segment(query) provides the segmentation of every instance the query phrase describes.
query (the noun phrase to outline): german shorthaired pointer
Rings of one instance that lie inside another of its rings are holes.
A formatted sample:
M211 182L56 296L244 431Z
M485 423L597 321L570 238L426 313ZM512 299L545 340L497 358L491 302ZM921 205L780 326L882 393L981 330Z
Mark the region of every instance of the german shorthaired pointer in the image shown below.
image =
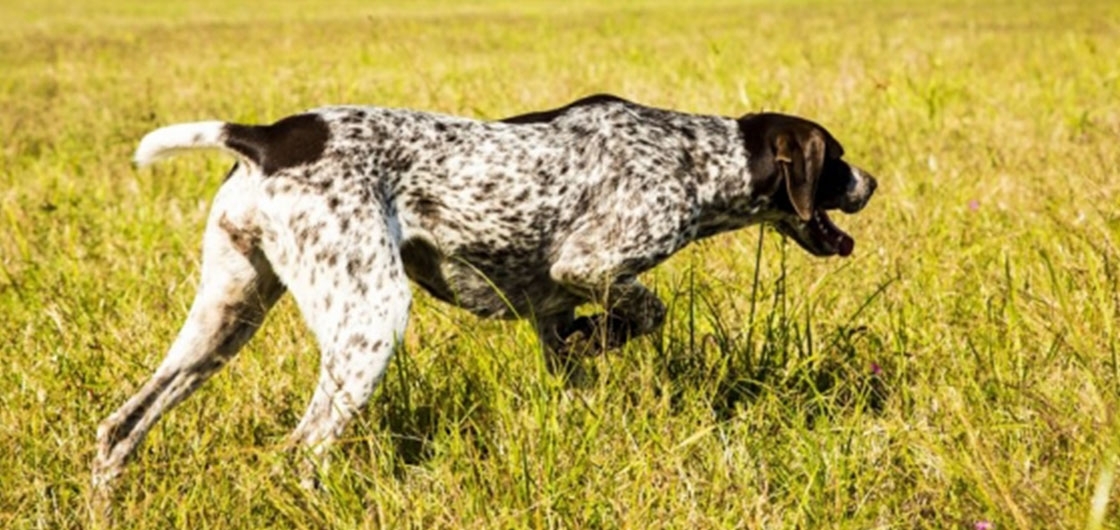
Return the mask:
M155 421L234 357L285 291L291 292L321 346L320 377L309 407L290 438L312 451L303 471L305 484L314 484L315 468L325 461L324 451L370 397L407 325L411 300L410 279L437 298L485 317L531 319L552 367L567 357L593 354L658 329L666 313L663 305L636 277L695 240L756 223L770 223L815 256L850 255L854 240L831 222L825 210L860 211L875 191L876 179L842 160L843 148L825 128L801 118L773 113L747 114L737 119L684 113L645 106L599 94L557 109L488 122L407 110L367 107L325 107L259 127L214 121L174 125L151 132L141 142L134 159L142 166L179 150L217 148L239 159L216 195L204 235L200 287L185 323L159 368L132 398L100 424L93 476L95 491L104 496ZM574 319L573 309L587 301L603 305L604 313Z

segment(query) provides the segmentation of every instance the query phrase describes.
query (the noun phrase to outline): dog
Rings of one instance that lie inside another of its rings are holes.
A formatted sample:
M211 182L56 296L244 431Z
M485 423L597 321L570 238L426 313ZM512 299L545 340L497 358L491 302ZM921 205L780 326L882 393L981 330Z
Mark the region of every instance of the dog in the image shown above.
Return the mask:
M349 106L323 107L264 126L213 121L170 125L145 135L134 158L140 167L184 149L219 149L238 159L214 198L204 234L200 285L186 321L162 363L138 392L99 425L92 481L96 492L107 493L152 425L230 360L260 326L268 310L289 290L322 349L319 383L290 441L309 450L301 482L312 487L328 447L369 399L405 329L411 302L410 280L438 299L487 318L530 319L551 367L563 367L567 359L593 355L660 329L666 306L636 278L695 240L754 224L767 222L815 256L850 255L855 241L832 222L826 211L859 212L878 186L872 175L845 162L841 145L824 127L803 118L775 113L753 113L736 118L691 114L641 105L610 95L593 95L560 108L490 122L401 109ZM603 313L575 318L574 308L588 302L601 304Z

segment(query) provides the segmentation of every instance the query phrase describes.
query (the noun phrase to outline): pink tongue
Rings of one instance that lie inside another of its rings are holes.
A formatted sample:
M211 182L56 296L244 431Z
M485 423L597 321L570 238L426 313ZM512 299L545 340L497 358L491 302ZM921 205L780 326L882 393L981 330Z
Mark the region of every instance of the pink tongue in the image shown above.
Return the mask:
M852 253L854 246L854 240L850 237L845 234L840 237L838 241L838 254L843 257L848 257Z
M854 240L846 233L834 225L826 212L820 211L816 213L818 222L817 226L818 236L827 239L836 250L841 257L848 257L852 252L854 248Z

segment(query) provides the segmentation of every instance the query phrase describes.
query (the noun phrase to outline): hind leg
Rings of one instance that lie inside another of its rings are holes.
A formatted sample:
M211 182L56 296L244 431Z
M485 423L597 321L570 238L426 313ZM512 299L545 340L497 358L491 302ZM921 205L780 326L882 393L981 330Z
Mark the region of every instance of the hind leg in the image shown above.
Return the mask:
M306 411L290 437L292 444L305 451L300 468L301 482L306 488L317 485L317 474L327 463L327 452L353 418L368 402L406 328L411 301L411 292L399 253L399 245L384 219L376 216L350 216L351 229L345 233L335 232L333 224L338 220L325 214L307 215L324 223L316 247L300 250L299 266L284 276L305 318L317 337L321 352L319 379ZM307 260L325 250L332 257Z
M187 397L233 357L260 326L265 315L285 290L270 264L253 242L254 225L246 211L237 215L220 205L235 198L231 196L233 185L219 193L204 236L201 278L198 291L187 318L164 360L141 389L101 423L97 430L97 448L92 479L95 495L104 500L111 491L113 482L121 473L126 462L161 415Z

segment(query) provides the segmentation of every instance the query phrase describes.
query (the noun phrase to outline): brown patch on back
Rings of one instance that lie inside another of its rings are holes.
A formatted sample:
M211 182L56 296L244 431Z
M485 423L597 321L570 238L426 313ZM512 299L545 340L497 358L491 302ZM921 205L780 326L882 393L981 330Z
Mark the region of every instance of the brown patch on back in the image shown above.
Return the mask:
M261 235L260 229L256 227L249 228L236 226L224 213L218 221L218 226L228 234L233 245L241 254L248 256L256 249L260 241Z
M285 118L271 125L264 126L233 124L225 124L226 145L242 154L260 166L266 176L286 168L298 166L315 162L322 156L330 136L329 128L321 116L314 114L300 114Z

